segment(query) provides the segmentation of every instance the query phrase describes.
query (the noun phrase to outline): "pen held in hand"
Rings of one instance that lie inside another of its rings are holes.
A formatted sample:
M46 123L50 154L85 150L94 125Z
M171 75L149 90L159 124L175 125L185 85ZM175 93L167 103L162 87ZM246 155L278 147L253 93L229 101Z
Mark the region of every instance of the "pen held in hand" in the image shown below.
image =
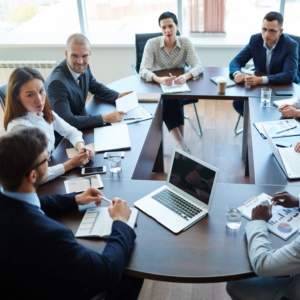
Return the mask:
M102 195L98 195L98 196L110 204L112 203L112 201Z
M291 127L287 129L281 130L283 131L279 131L275 134L279 134L283 132L291 130L297 128L297 126L293 126L295 127Z
M171 78L173 76L170 72L169 75Z
M124 118L124 121L135 120L144 119L140 117L141 118Z

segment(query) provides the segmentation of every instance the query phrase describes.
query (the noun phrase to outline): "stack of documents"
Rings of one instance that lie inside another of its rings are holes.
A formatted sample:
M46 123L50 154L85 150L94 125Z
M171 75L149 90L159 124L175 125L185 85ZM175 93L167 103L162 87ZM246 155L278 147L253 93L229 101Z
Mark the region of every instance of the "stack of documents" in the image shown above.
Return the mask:
M298 97L294 97L292 98L279 100L273 101L273 105L277 107L279 107L285 104L290 105L296 104L297 103L298 105L299 99Z

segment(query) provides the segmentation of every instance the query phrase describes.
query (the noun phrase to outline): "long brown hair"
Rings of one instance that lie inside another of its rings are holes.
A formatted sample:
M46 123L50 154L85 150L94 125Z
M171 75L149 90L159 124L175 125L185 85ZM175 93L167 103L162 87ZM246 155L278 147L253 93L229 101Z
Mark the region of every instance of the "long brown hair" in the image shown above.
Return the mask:
M21 87L26 83L34 79L40 79L44 84L44 79L40 73L36 69L26 66L24 67L19 67L14 70L10 76L7 87L6 102L5 106L4 123L4 127L6 131L7 129L8 123L14 119L20 117L25 116L28 112L19 100L19 96ZM52 123L54 118L52 112L50 103L48 98L46 94L45 104L43 110L44 118L49 124Z

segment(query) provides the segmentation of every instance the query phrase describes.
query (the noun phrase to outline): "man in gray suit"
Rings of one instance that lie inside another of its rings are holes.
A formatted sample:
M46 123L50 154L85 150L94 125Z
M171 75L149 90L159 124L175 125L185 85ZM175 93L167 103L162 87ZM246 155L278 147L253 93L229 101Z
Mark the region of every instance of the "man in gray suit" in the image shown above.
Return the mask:
M267 227L267 223L272 216L270 204L262 203L253 209L252 214L252 221L247 224L245 228L248 245L249 258L252 266L255 272L259 277L236 281L227 282L227 291L233 300L271 300L290 299L288 300L300 299L300 235L294 241L278 249L273 249ZM277 192L272 199L274 205L280 205L287 208L295 207L299 207L299 199L286 192Z
M65 58L52 72L45 82L45 87L53 110L68 123L80 130L88 128L93 128L101 126L105 123L113 123L122 121L124 112L120 111L116 111L103 115L80 115L84 109L88 92L97 96L101 99L115 104L116 99L128 94L130 92L119 93L98 82L93 76L88 63L91 55L91 48L89 40L82 34L77 33L70 36L67 41L65 53Z

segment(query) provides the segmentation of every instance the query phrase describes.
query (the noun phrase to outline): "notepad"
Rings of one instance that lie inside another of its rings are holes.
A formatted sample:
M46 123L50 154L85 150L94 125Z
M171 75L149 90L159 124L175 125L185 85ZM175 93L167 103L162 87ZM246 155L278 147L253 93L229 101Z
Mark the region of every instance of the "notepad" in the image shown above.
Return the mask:
M185 83L181 85L174 84L170 86L168 86L161 84L160 85L163 91L163 94L179 93L182 92L189 92L191 91L187 84L188 83Z
M121 124L118 126L105 126L97 128L94 128L94 148L95 152L100 152L111 151L116 150L127 149L131 147L130 138L127 124Z
M286 241L288 239L299 230L300 226L300 213L298 209L294 208L285 208L279 205L275 205L277 206L272 206L272 218L267 222L267 226L268 230ZM264 193L261 194L261 195L253 197L246 201L242 207L242 212L243 216L250 220L252 219L252 211L254 207L258 206L262 202L266 200L270 205L272 197Z
M95 175L88 176L75 178L76 179L71 179L64 181L65 188L67 194L75 192L76 193L83 192L87 190L91 186L98 189L103 187L103 183L99 174L95 174Z
M137 95L135 91L132 92L120 98L116 99L116 109L119 111L123 111L127 113L128 112L138 107L139 105Z
M75 235L77 237L89 237L108 238L111 233L112 225L113 221L110 216L107 207L98 207L92 208L87 210ZM131 208L131 214L129 219L127 223L133 229L135 226L138 214L138 210L134 208Z

